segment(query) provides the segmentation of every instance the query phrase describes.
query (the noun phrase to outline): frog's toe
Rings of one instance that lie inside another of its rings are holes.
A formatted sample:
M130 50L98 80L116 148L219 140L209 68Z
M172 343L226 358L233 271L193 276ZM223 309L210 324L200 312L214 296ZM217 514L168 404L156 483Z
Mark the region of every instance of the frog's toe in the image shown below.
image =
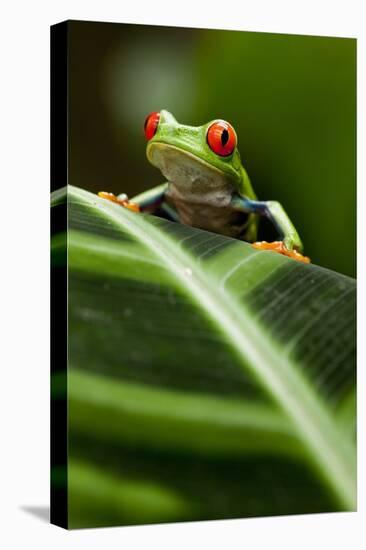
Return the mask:
M127 195L123 195L119 197L118 197L112 193L101 191L102 192L98 192L98 196L104 199L109 200L118 204L133 211L137 212L141 211L139 205L133 202L129 201Z
M283 254L284 252L285 247L282 241L266 242L268 241L258 241L253 243L252 244L253 248L255 248L261 250L268 250L277 252Z
M298 261L305 263L310 263L310 258L303 255L299 252L294 249L290 250L284 245L283 241L278 241L270 242L263 241L259 242L255 242L251 244L255 249L264 250L268 250L276 252L291 258Z

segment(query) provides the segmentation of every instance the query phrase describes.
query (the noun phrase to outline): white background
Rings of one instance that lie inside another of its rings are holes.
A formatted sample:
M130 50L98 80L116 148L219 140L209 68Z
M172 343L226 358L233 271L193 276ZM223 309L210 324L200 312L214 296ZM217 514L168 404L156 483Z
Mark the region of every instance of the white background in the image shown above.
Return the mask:
M360 287L359 294L359 335L365 334L365 217L362 210L366 204L365 182L366 42L361 1L268 1L256 0L235 2L231 0L133 1L84 0L42 2L33 0L3 2L1 9L0 120L1 144L0 247L1 302L0 423L0 545L7 550L14 548L79 548L178 549L189 548L308 549L358 549L366 547L361 541L362 528L366 521L365 456L365 338L359 338L359 380L359 513L353 513L242 520L90 530L66 532L25 511L24 507L47 507L49 493L49 25L65 19L76 19L205 27L357 37L359 65L358 211L359 215L358 259Z

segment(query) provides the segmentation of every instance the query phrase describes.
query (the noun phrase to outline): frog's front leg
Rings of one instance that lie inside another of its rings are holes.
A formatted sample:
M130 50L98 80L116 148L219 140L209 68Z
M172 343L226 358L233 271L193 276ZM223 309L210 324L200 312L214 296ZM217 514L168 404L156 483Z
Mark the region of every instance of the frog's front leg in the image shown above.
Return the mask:
M111 193L103 192L97 193L100 197L117 203L124 207L128 208L132 210L147 213L155 213L159 207L173 220L177 220L177 216L175 212L165 201L165 193L169 184L165 183L134 196L130 201L125 193L117 196Z
M236 197L234 201L238 208L247 212L256 213L269 218L278 230L283 238L283 240L270 243L265 241L259 242L255 242L252 246L258 249L275 251L299 261L309 263L310 259L302 254L303 246L300 238L294 226L280 203L276 201L260 201L248 199L241 197Z
M165 198L165 194L167 190L169 183L164 183L133 197L132 201L139 205L141 212L155 213L159 207L168 218L173 221L179 221L178 215L176 211L166 202Z

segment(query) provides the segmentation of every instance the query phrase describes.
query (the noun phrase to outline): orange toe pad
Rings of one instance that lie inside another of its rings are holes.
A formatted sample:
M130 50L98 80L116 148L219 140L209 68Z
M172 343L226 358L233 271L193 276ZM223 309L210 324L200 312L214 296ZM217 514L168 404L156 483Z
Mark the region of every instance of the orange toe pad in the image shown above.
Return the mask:
M127 198L123 199L118 198L117 196L112 193L102 191L98 193L98 196L104 199L109 200L118 204L133 211L137 212L141 211L139 205L128 200Z
M282 241L278 241L270 242L262 241L260 242L256 242L252 244L253 247L260 250L268 250L276 252L289 257L295 260L305 263L310 263L310 258L303 255L295 250L290 250L286 247Z

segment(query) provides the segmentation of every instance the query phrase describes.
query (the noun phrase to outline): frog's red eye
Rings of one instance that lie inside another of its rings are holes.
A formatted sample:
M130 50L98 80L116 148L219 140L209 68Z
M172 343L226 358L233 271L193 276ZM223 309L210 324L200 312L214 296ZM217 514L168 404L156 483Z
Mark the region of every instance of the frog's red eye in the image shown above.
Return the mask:
M160 118L160 113L158 112L152 112L146 117L144 125L144 131L146 139L149 140L154 136L157 130L158 125Z
M235 131L233 127L228 123L222 120L212 123L207 132L207 140L208 144L212 151L221 156L227 156L231 155L235 148L237 143L237 139Z

